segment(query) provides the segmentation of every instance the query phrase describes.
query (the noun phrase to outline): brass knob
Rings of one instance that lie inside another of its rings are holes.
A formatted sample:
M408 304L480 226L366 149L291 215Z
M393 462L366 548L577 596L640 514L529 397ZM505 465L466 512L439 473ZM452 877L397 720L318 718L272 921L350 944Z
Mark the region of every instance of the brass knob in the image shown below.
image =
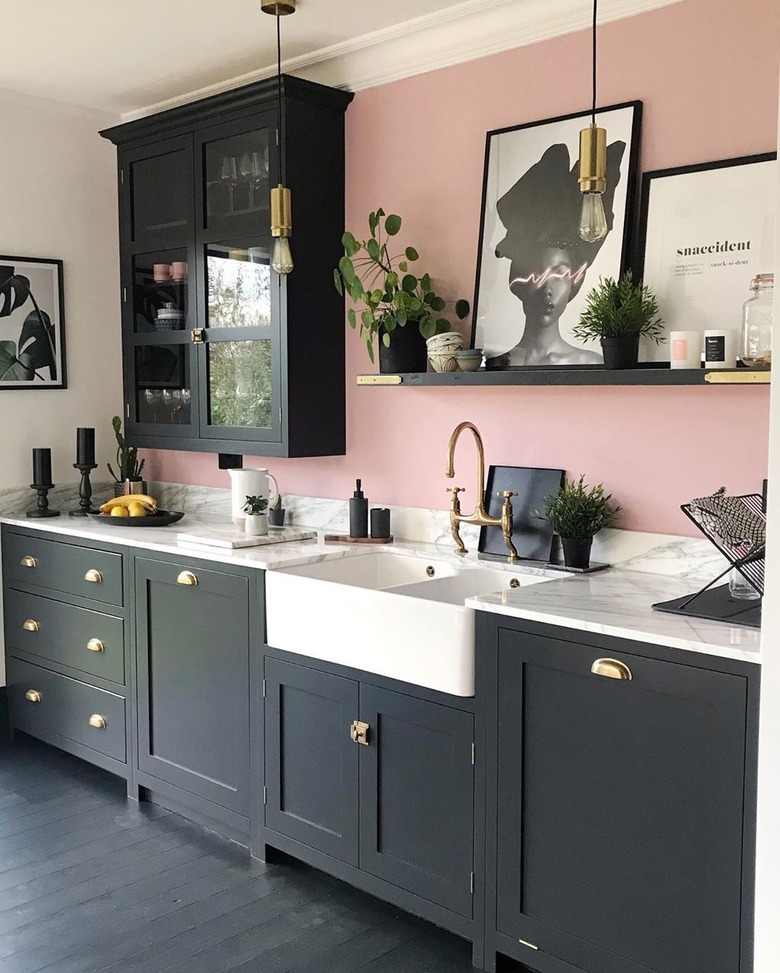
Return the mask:
M42 700L42 696L40 692L34 689L30 689L26 691L25 696L26 700L32 703L40 703Z
M34 633L39 631L39 625L37 621L33 619L28 619L23 622L23 630Z
M103 582L103 577L101 573L95 569L89 569L84 576L84 580L87 582L99 584Z
M87 647L88 650L94 652L103 652L105 648L104 643L100 640L96 638L88 640Z
M98 714L94 714L89 717L89 725L94 728L100 729L104 729L107 725L107 721L102 715Z
M624 663L618 660L606 658L602 658L595 661L591 667L591 672L595 675L621 680L633 680L633 675L631 669Z
M177 578L177 583L189 586L197 586L199 582L197 576L190 571L182 571Z
M35 557L28 555L22 558L20 563L22 567L31 568L37 568L37 562Z

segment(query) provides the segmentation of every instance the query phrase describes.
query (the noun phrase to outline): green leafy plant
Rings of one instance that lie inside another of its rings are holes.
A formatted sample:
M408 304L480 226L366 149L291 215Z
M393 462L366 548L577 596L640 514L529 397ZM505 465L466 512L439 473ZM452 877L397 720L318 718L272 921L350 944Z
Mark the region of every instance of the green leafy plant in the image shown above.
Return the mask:
M632 337L642 335L658 343L662 340L664 331L657 300L649 288L633 282L633 274L629 269L616 281L612 278L601 278L598 285L589 292L579 322L573 329L573 334L584 342L605 338Z
M0 341L0 380L7 382L17 381L46 380L39 370L48 367L50 379L56 382L57 376L54 327L48 314L40 309L30 287L30 279L23 275L16 274L12 266L2 266L0 270L0 318L9 316L30 298L34 308L24 320L18 342L7 340Z
M107 464L108 471L116 482L128 480L140 480L145 463L144 459L139 461L137 448L128 446L122 432L122 421L119 416L115 416L112 421L113 428L118 445L116 457L117 468L119 475L115 473L110 464Z
M246 499L242 509L246 513L252 515L258 515L264 513L268 505L268 498L263 496L246 496Z
M612 494L605 494L604 487L600 484L591 488L584 481L584 474L577 480L565 480L563 486L545 499L543 518L549 522L556 534L563 538L582 539L592 537L602 529L610 525L621 508L612 503Z
M274 503L271 509L278 512L282 510L282 495L278 494Z
M352 329L358 328L360 337L365 342L370 361L374 361L374 336L380 333L384 346L389 347L393 331L408 324L415 324L424 338L452 330L449 319L439 316L448 303L434 291L430 275L426 273L419 276L409 271L409 264L420 259L417 250L409 245L402 253L391 255L388 244L401 230L402 217L392 214L388 215L380 208L368 215L369 237L359 241L351 232L345 232L342 238L344 253L334 274L334 282L339 294L347 293L355 303L363 303L366 307L358 314L355 308L348 308L348 320ZM469 302L462 299L454 302L455 315L462 321L470 311Z

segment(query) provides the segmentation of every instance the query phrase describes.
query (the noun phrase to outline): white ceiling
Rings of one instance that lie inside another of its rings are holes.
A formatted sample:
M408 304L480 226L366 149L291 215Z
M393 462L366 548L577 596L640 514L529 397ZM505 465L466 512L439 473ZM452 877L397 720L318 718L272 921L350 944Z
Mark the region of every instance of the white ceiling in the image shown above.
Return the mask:
M130 116L185 100L204 89L219 90L275 71L275 19L262 13L256 0L0 0L4 40L0 68L0 89ZM289 72L355 89L584 27L590 16L592 0L298 0L298 12L282 19L283 55ZM601 19L613 19L681 0L600 0Z

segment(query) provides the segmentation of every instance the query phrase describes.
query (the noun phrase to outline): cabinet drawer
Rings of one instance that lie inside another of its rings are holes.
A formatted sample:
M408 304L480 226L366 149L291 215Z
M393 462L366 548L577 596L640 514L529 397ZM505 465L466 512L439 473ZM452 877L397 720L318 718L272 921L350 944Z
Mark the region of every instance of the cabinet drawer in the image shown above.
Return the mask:
M15 533L7 533L5 539L3 558L5 580L48 588L116 606L123 605L123 578L122 555Z
M76 680L10 656L8 660L8 697L12 726L34 735L45 729L120 761L126 762L125 726L125 697L98 689Z
M5 592L5 640L10 649L17 649L79 670L124 685L124 623L121 618L59 602L45 597L7 588Z

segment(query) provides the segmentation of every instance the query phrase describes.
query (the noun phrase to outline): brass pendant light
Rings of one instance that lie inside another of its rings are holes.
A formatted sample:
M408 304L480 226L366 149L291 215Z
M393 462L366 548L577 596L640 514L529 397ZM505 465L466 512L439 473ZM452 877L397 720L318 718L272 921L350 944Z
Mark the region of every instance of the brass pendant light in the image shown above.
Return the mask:
M277 45L277 75L279 124L278 151L278 167L280 183L271 190L271 233L275 240L271 262L272 269L279 275L289 274L293 269L293 259L289 240L292 233L292 205L290 189L284 185L282 172L283 164L284 130L282 95L281 52L281 38L280 17L295 13L295 0L287 0L283 3L278 0L261 0L261 11L276 17Z
M606 189L607 149L607 131L596 124L597 82L597 6L598 0L593 0L592 47L592 103L591 124L580 132L579 186L583 199L579 228L580 237L587 242L595 242L606 237L608 226L602 196Z

